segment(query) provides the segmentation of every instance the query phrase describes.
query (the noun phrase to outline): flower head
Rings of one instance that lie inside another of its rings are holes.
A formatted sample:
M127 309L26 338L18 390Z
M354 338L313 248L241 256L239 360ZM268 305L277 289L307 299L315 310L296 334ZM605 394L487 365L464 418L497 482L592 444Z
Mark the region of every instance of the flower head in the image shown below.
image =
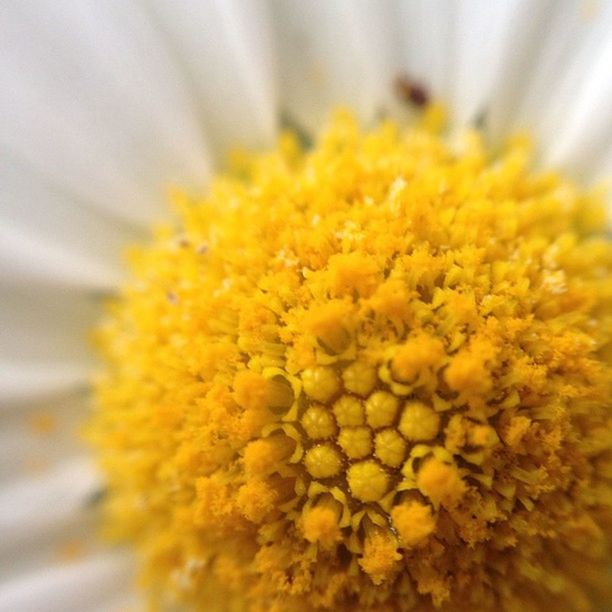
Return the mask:
M517 139L500 152L489 151L475 132L453 145L426 127L401 128L390 122L362 132L350 114L339 112L312 151L303 153L291 137L282 139L276 152L242 161L239 176L219 178L204 201L177 192L178 225L159 228L152 244L133 253L134 278L113 306L99 336L108 365L97 386L97 411L89 430L108 478L109 527L135 541L143 560L146 584L157 602L175 599L202 609L235 605L254 610L421 610L444 605L451 609L540 609L557 601L578 609L604 575L609 556L611 383L612 295L609 288L612 248L602 235L598 198L556 175L531 172L526 142Z

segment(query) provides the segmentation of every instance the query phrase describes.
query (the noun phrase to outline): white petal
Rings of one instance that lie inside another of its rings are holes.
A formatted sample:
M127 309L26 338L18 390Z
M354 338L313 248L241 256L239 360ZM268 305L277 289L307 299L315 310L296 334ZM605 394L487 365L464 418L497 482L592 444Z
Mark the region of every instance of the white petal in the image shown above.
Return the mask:
M111 611L119 592L124 592L127 600L132 579L129 558L119 554L105 553L74 563L64 564L47 567L33 574L0 585L0 611L5 612L85 612L99 610Z
M155 0L149 4L161 30L165 32L191 86L199 102L197 110L218 161L221 161L229 148L239 146L257 148L271 145L276 132L277 114L272 56L272 45L266 4L253 0L224 0L208 2L195 2L188 0Z
M87 500L101 487L99 476L90 461L85 458L77 459L73 458L57 466L49 473L27 477L17 476L13 484L3 486L0 492L0 549L4 550L34 537L54 525L74 519L76 514L81 511Z
M196 110L160 37L137 4L108 0L67 0L62 2L43 1L35 3L4 2L0 10L0 114L3 118L0 145L17 159L27 163L49 181L80 200L139 222L162 209L164 199L163 188L169 180L200 187L208 175L208 166Z
M136 240L138 234L123 222L106 214L100 209L75 200L44 180L31 167L6 159L0 167L0 204L2 211L2 224L0 231L0 282L33 283L38 282L76 285L99 289L116 286L121 277L120 255L125 245Z
M435 98L446 100L449 96L453 23L456 7L448 0L416 0L412 2L399 2L399 13L402 32L402 66L408 77L427 87Z
M330 109L338 105L350 105L364 120L373 119L377 113L385 108L392 95L392 85L396 70L396 41L393 35L396 31L393 21L394 14L390 3L365 0L358 2L335 0L324 2L309 2L280 0L272 3L277 39L281 110L300 125L317 132L329 115Z
M612 11L610 11L607 21L601 33L601 39L593 44L594 48L576 68L580 68L580 74L568 75L565 91L560 92L555 105L549 111L559 119L559 128L550 136L545 163L562 167L579 178L593 178L598 161L604 155L612 140L612 35ZM607 172L612 174L612 166L608 166Z
M448 51L450 67L448 76L449 88L447 101L452 119L456 127L460 127L478 118L485 111L490 99L493 86L502 68L502 56L508 48L515 33L512 27L517 5L516 0L462 0L449 6L448 11L454 10L452 46Z
M3 283L3 307L0 313L0 324L3 331L0 343L0 359L19 364L65 363L91 367L92 363L89 341L92 327L101 314L100 294L42 285L11 285Z
M0 494L0 563L2 580L17 579L23 574L27 574L45 566L58 558L63 547L70 543L77 542L93 551L99 547L93 540L95 532L92 522L93 516L89 504L101 487L99 477L88 459L76 456L40 474L15 475L13 482L3 484Z
M511 44L506 50L491 100L489 116L491 130L498 137L516 129L528 129L545 150L552 151L553 141L561 134L576 106L577 99L588 75L590 63L598 56L603 42L610 32L610 14L612 7L609 3L602 3L596 15L587 16L584 3L576 1L562 2L551 1L534 3L528 0L520 0L512 14L513 19Z
M55 363L55 362L39 364L35 363L13 363L2 360L0 364L0 407L6 409L16 403L54 396L68 390L77 389L85 384L91 371L89 367L74 363L70 364Z
M47 396L43 399L34 397L29 393L27 402L3 399L0 411L2 426L0 430L0 484L5 484L22 475L29 476L38 473L43 473L86 452L78 432L89 411L90 397L85 389L81 392L65 392Z

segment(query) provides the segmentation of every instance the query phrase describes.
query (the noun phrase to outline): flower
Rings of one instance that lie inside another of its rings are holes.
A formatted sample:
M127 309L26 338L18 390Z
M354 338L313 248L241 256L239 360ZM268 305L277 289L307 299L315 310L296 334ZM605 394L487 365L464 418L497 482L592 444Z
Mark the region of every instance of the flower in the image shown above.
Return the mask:
M281 115L308 132L317 131L333 104L346 102L366 121L397 105L390 83L406 73L446 102L455 128L478 120L494 147L515 127L528 127L540 148L543 165L561 165L585 182L609 169L608 69L612 52L609 5L504 3L361 5L343 4L172 4L159 1L143 7L106 3L7 5L1 17L2 141L9 154L5 169L2 225L6 299L4 329L9 330L3 368L3 397L7 405L3 462L6 474L0 501L4 564L11 563L0 586L0 600L13 609L65 609L108 608L120 594L112 582L125 573L123 560L94 548L82 508L99 486L86 461L81 461L69 434L86 400L78 391L90 369L81 335L92 324L99 295L118 285L119 277L111 255L137 235L144 222L161 211L162 184L173 181L192 189L203 187L228 146L260 147L271 144ZM492 431L480 423L455 418L437 422L438 411L421 398L401 403L397 430L385 426L385 414L392 414L394 399L373 393L363 402L366 424L357 423L354 403L334 404L334 421L326 421L327 410L313 411L302 425L312 439L336 426L338 447L353 456L352 487L366 504L371 496L383 498L389 486L367 444L387 462L399 461L402 443L424 447L444 430L446 452L423 453L413 470L416 490L432 504L411 498L390 510L399 537L407 547L422 547L439 526L440 508L458 508L469 491L464 469L501 443L529 455L532 420L522 415ZM447 364L443 381L468 402L477 378L479 396L494 389L493 364L500 357L495 335L484 334ZM401 305L393 304L393 292L377 294L379 268L359 255L336 259L326 280L340 299L351 288L402 321ZM417 335L412 351L389 347L387 375L400 386L415 384L410 375L434 370L440 347ZM374 524L357 562L361 572L383 587L396 568L396 543ZM338 544L337 501L324 496L300 521L305 541L330 549ZM263 519L279 492L254 478L238 498L250 523ZM334 382L326 364L299 371L299 383L316 405L330 405ZM346 341L336 322L342 313L334 306L309 320L311 333L325 335L332 355ZM322 441L306 463L322 482L337 468L332 451ZM541 289L557 296L580 277L559 275L550 252L551 272L542 282ZM543 487L541 466L517 466L513 476L527 491ZM342 376L342 385L365 385L369 364L358 360ZM462 294L448 307L441 301L440 316L470 316L470 299ZM541 370L517 362L516 370L532 389L544 384ZM593 253L562 243L559 254L573 252L578 269ZM254 447L247 455L254 470L265 469L266 453ZM597 530L586 518L576 519L575 532L595 539ZM278 380L271 390L281 412L290 391ZM422 582L438 593L442 587L423 567ZM240 572L228 557L223 574L240 580ZM560 355L589 339L569 336ZM566 211L550 220L550 233L567 221ZM261 554L262 568L279 564L278 556ZM203 499L215 485L202 480L198 493ZM539 567L526 563L523 574L536 576ZM581 351L566 367L581 369ZM283 440L276 440L270 452L284 453ZM545 421L559 417L548 410L537 416ZM257 383L245 378L234 392ZM478 539L481 524L464 537ZM554 309L565 302L559 297L547 306ZM157 417L164 423L173 415L161 412ZM251 333L266 332L253 321ZM337 412L350 421L339 427ZM357 228L345 227L347 241ZM530 495L520 501L529 510ZM196 561L189 571L201 572Z

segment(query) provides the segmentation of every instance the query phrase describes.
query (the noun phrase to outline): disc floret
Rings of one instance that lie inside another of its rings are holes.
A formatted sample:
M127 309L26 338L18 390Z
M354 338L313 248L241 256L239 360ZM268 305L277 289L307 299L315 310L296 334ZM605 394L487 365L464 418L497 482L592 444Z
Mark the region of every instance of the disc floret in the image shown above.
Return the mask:
M219 178L204 202L176 193L179 226L160 229L152 245L133 254L135 278L115 305L99 336L109 365L97 388L98 408L90 430L108 476L108 525L136 542L143 560L145 580L155 601L181 600L198 609L303 610L424 610L443 605L451 610L542 609L557 601L564 609L586 609L591 590L605 581L612 499L610 419L612 326L610 280L612 249L601 234L597 198L554 175L529 172L527 145L519 139L494 156L474 133L453 148L439 135L420 128L401 130L389 123L363 134L349 115L340 112L312 152L302 153L291 138L283 139L277 152L244 161L239 178Z

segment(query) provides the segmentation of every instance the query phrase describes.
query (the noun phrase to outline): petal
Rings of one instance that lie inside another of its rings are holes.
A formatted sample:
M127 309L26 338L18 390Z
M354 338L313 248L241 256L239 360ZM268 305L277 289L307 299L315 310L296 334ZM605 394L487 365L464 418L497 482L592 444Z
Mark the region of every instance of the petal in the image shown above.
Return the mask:
M51 472L27 477L17 476L12 484L5 485L0 492L0 545L4 548L23 541L57 523L73 519L84 506L87 499L100 488L99 476L89 460L85 458L74 458L56 466Z
M0 281L22 284L41 283L45 285L52 283L98 289L108 289L117 285L121 278L120 253L125 246L141 235L121 220L107 215L104 210L73 198L45 180L27 165L6 159L0 168L0 200L2 207L2 224L0 231Z
M392 83L396 73L397 57L392 5L368 0L357 2L338 0L315 3L292 0L272 2L272 6L276 37L278 41L278 62L281 112L287 114L290 120L314 132L318 131L333 107L339 105L350 105L364 120L371 120L386 107L392 96Z
M208 163L194 101L189 95L161 37L137 3L124 3L117 0L68 0L60 3L45 1L34 4L15 2L4 3L0 15L0 112L3 119L0 143L16 159L29 165L46 179L77 199L136 222L141 222L162 209L164 185L171 180L200 188L208 176Z
M588 15L582 2L533 2L521 0L513 13L512 44L506 49L489 108L490 127L496 138L515 129L528 129L545 150L550 152L549 162L554 158L554 141L562 134L577 106L577 100L588 77L591 64L602 52L602 43L609 37L611 5L602 3L595 15Z
M119 554L105 553L88 558L76 563L59 564L42 569L35 573L0 585L0 598L3 610L25 612L83 612L99 610L112 611L119 593L126 593L122 600L130 601L129 597L131 582L130 562L129 558Z
M417 0L413 2L399 2L399 21L402 31L402 66L408 77L430 89L433 96L443 100L448 99L450 80L450 51L452 43L453 22L455 15L455 6L447 0Z
M0 358L16 364L38 364L49 363L82 365L88 367L92 367L91 351L88 342L93 322L101 315L100 294L67 290L59 286L29 285L9 285L5 283L3 287L3 309L0 313L0 322L3 332L0 348Z
M222 161L229 148L237 146L255 148L271 145L276 132L276 120L277 114L272 54L272 43L266 4L253 0L226 0L211 2L194 2L187 0L155 0L149 5L161 31L165 32L183 70L184 76L199 102L197 108L198 118L205 127L206 134L218 161Z
M26 402L16 400L13 395L12 401L4 400L0 413L2 420L2 428L0 432L0 483L4 485L22 476L29 478L33 476L46 474L60 464L68 465L70 461L86 452L79 435L79 430L88 411L90 400L85 389L81 392L56 392L54 396L50 394L43 398L31 398L31 391Z
M82 388L85 384L91 371L89 367L75 363L67 364L53 362L49 363L13 363L3 360L0 364L0 398L3 411L16 404L52 397L67 391Z

